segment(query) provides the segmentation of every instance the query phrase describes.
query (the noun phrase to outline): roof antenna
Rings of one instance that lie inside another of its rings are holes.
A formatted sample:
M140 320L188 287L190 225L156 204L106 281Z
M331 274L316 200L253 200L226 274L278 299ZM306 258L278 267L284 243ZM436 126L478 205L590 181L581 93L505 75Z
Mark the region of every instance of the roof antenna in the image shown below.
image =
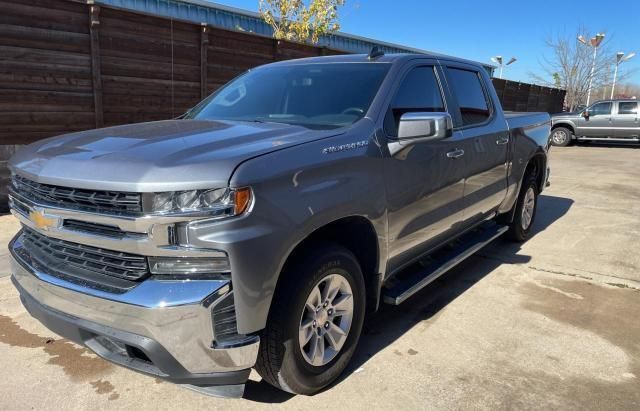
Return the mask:
M384 56L385 53L377 46L373 46L369 53L368 58L369 60L373 60L379 57Z

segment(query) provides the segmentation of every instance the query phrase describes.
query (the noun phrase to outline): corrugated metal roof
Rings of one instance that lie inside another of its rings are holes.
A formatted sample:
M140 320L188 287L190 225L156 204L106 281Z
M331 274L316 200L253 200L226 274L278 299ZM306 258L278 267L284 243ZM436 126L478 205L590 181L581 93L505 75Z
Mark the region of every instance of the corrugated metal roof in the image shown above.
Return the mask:
M273 30L262 18L258 13L203 0L94 0L96 4L101 4L161 16L199 23L203 23L227 29L250 32L266 36L273 36ZM340 32L335 34L320 37L319 45L352 53L368 53L373 46L377 46L387 54L398 53L432 53L428 51L358 36ZM494 67L484 63L485 68L491 73Z

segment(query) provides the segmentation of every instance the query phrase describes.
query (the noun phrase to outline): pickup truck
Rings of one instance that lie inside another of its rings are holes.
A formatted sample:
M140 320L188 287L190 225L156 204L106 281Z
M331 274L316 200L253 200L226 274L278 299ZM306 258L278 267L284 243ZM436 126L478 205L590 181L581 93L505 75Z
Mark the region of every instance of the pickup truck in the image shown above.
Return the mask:
M552 128L551 143L556 146L567 146L577 141L640 142L640 112L638 108L639 104L637 100L628 99L624 100L605 100L596 102L591 106L577 112L553 114L552 119Z
M27 310L54 333L86 346L104 359L140 372L206 392L240 396L254 366L265 381L287 392L311 395L330 385L346 368L356 349L366 314L373 314L382 303L399 304L501 234L521 242L530 237L539 195L547 184L550 117L539 113L504 113L485 69L477 63L435 55L370 55L330 56L273 63L247 71L177 119L78 132L37 142L20 150L11 160L10 207L23 226L10 245L13 281Z

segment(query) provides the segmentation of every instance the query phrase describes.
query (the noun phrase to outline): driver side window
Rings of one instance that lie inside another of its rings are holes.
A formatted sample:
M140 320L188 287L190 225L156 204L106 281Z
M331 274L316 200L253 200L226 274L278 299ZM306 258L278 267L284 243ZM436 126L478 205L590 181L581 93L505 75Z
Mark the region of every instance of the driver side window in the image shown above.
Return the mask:
M403 114L411 112L445 112L444 102L435 72L433 66L425 66L412 69L404 79L397 91L392 101L391 105L385 118L385 130L389 136L397 136L398 126L400 118Z
M588 111L590 116L603 115L610 115L611 113L612 103L610 102L607 102L603 103L599 103L592 106Z

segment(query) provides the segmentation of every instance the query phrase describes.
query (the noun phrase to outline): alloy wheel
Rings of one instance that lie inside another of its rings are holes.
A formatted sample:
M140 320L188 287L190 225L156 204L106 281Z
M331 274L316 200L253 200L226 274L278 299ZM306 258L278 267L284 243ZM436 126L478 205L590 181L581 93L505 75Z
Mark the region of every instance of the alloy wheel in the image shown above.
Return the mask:
M565 131L561 130L557 130L553 132L552 136L552 140L555 145L563 145L567 141L568 137L567 133Z
M333 360L338 354L344 345L349 334L354 313L354 303L352 289L346 278L339 274L330 274L322 279L315 285L307 299L301 317L299 328L299 344L302 355L306 362L314 366L324 366Z
M533 219L535 208L535 192L533 187L529 187L525 195L522 208L522 214L521 223L523 230L527 230L530 226Z

